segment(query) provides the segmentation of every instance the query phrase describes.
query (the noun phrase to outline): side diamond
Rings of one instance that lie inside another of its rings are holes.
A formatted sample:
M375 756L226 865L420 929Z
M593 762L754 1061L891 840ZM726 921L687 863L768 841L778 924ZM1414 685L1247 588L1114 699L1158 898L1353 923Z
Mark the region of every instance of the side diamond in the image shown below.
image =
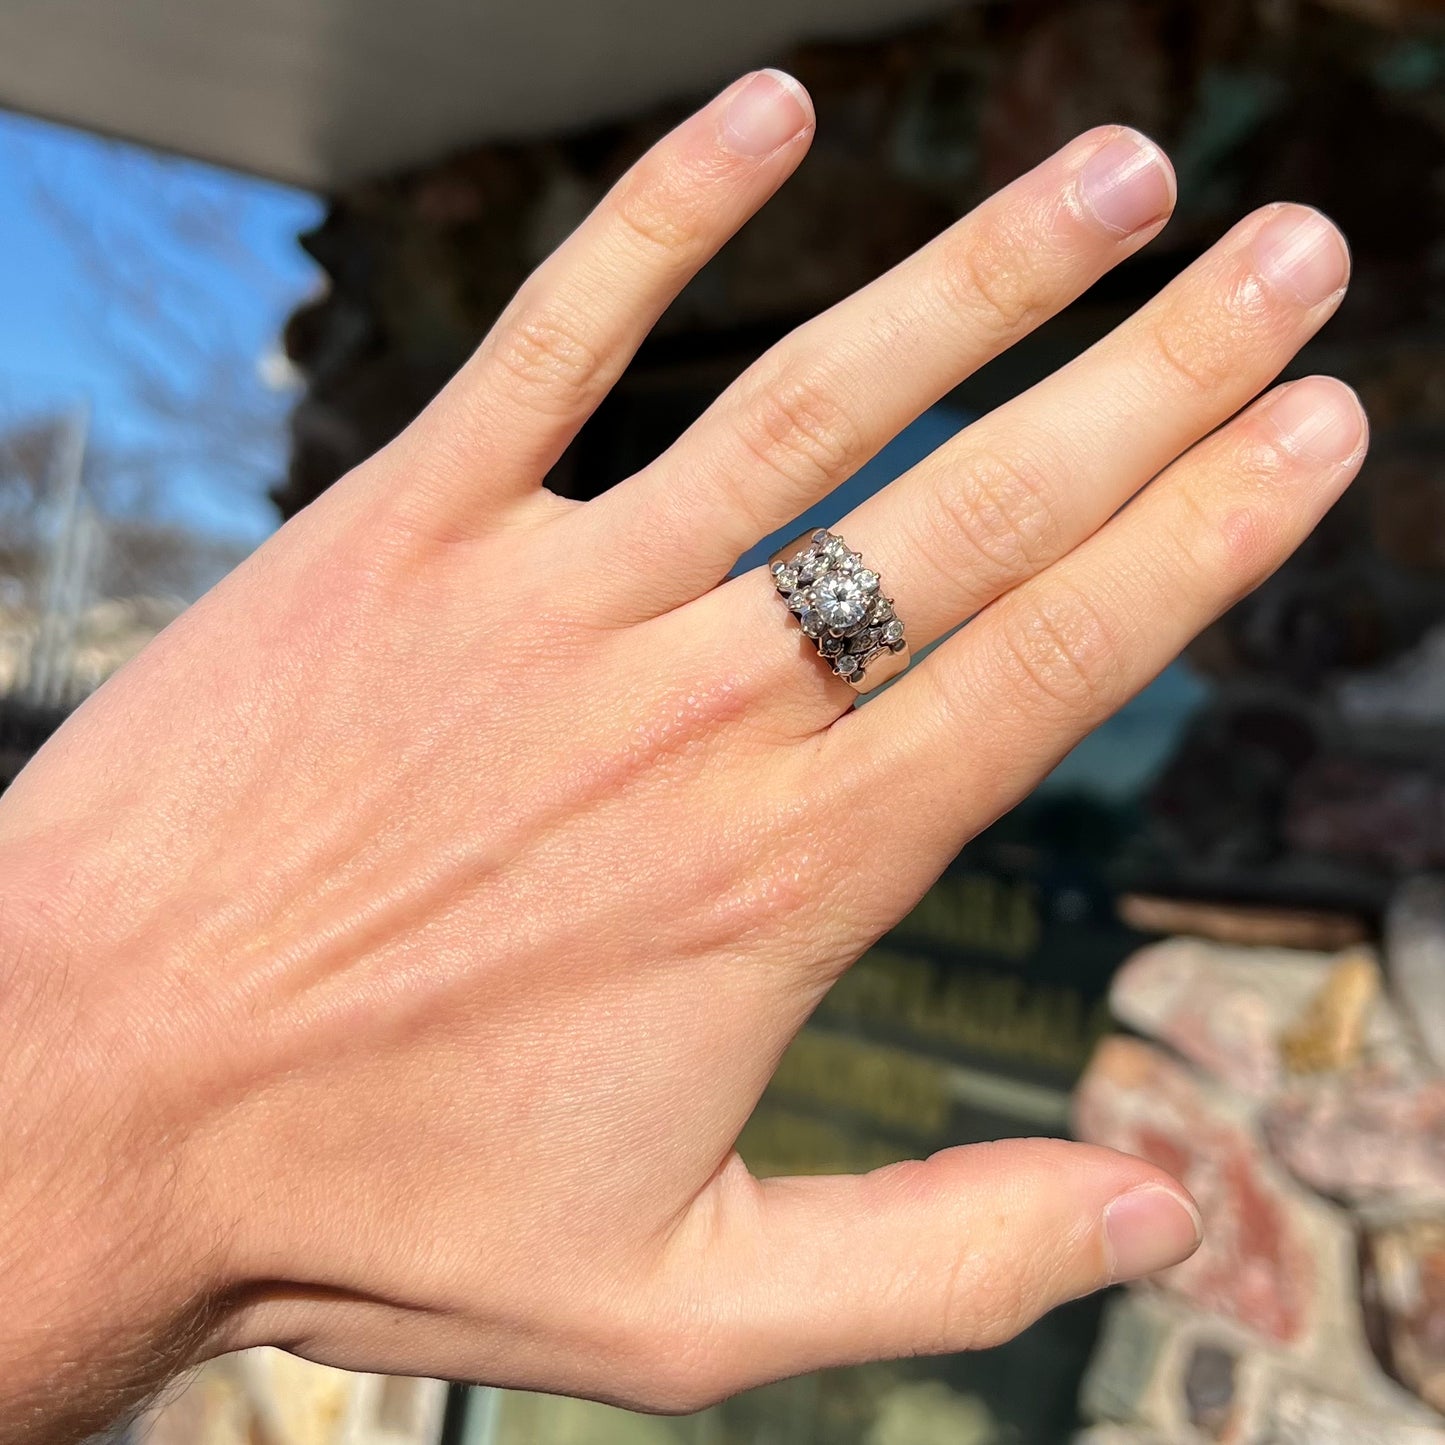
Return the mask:
M798 559L796 564L799 577L802 582L812 582L822 575L827 569L827 560L814 550L810 550L802 554Z

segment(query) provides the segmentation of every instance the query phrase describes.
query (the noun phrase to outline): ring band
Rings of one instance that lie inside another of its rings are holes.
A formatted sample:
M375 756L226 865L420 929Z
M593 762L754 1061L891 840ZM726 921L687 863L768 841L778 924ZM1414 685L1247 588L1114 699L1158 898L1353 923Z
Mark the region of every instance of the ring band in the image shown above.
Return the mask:
M776 589L833 672L862 695L901 673L908 666L909 652L902 621L894 613L892 599L883 595L880 578L835 534L821 528L799 538L774 555L769 566Z

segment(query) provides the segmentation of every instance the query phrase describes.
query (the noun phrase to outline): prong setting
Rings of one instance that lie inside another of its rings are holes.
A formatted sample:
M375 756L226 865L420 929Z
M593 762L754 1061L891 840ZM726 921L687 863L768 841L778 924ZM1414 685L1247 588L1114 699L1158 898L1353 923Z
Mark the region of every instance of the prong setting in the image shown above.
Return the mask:
M865 677L871 665L884 655L905 656L907 648L902 621L894 613L891 599L883 595L878 574L864 566L860 555L850 550L842 538L825 529L818 529L791 553L778 554L769 568L775 587L797 617L804 633L816 642L820 654L835 674L860 690L866 690ZM898 670L897 663L886 670L890 676Z

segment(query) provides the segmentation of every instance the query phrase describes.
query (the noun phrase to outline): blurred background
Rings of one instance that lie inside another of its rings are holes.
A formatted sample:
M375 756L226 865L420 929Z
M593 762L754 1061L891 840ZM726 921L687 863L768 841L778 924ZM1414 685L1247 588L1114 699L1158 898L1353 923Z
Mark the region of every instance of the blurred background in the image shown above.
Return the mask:
M797 177L680 299L550 480L564 495L591 497L664 448L744 366L793 325L865 282L1084 127L1125 121L1164 143L1179 170L1180 208L1160 240L925 416L807 521L828 522L976 416L1027 386L1125 317L1251 207L1280 198L1320 205L1352 240L1356 280L1340 313L1291 373L1334 371L1363 393L1375 438L1362 478L1296 558L961 856L916 912L842 980L788 1057L740 1145L759 1172L856 1170L952 1144L1013 1134L1071 1133L1149 1156L1182 1177L1202 1204L1209 1238L1196 1258L1152 1283L1059 1310L1011 1345L980 1355L841 1371L775 1386L680 1421L519 1394L345 1376L265 1351L216 1363L121 1435L165 1445L807 1445L1052 1445L1203 1441L1445 1445L1445 338L1445 8L1436 0L740 0L722 7L677 0L130 0L9 1L0 14L0 726L0 788L79 701L263 537L400 429L466 355L524 276L665 127L745 68L783 64L813 91L819 138Z

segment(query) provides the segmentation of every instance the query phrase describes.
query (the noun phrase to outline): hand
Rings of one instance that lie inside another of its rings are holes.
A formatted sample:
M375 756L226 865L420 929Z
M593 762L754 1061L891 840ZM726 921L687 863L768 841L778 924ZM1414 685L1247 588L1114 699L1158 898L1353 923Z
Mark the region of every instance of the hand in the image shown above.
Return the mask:
M868 288L796 331L748 371L662 458L595 502L564 503L541 480L672 297L799 162L812 131L811 110L798 88L767 73L740 82L659 144L527 284L463 371L406 433L291 523L91 699L0 803L0 1058L4 1127L0 1440L76 1430L189 1358L264 1341L343 1367L461 1377L686 1410L765 1379L843 1362L996 1343L1064 1299L1179 1260L1196 1245L1196 1215L1179 1185L1145 1162L1059 1140L1012 1141L948 1151L860 1178L754 1180L732 1147L786 1045L839 974L917 900L949 859L1299 543L1358 469L1366 424L1348 388L1319 377L1289 385L1235 417L1338 305L1348 260L1335 229L1311 210L1279 205L1249 217L1128 323L1054 376L977 423L837 525L883 577L916 649L972 616L972 623L863 709L818 660L760 569L723 582L737 555L827 493L921 411L1155 235L1171 210L1173 176L1154 145L1114 127L1087 133Z

